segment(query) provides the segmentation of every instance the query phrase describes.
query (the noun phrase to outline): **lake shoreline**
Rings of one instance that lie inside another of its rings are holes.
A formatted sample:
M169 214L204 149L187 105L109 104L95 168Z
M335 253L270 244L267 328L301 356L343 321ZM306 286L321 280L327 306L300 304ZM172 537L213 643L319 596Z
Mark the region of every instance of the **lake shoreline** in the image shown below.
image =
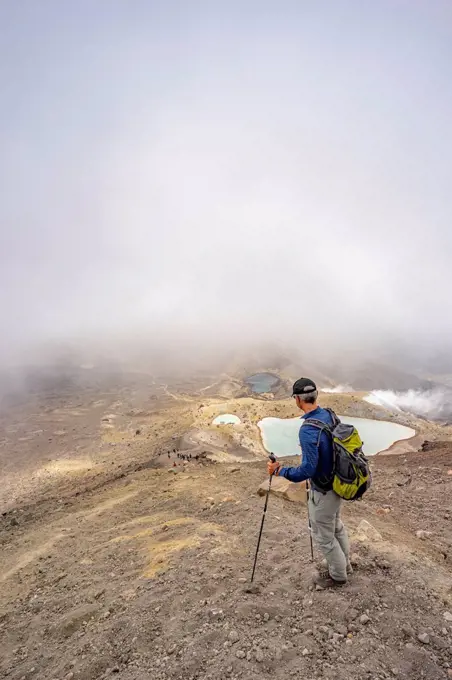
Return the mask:
M418 450L409 444L408 449L406 445L409 441L417 442L418 432L412 428L388 421L346 416L339 416L344 423L355 425L359 432L364 443L364 452L368 457L383 454L389 454L393 450L402 453L405 448L409 451ZM274 453L277 458L301 455L301 450L297 451L300 447L298 441L298 432L299 428L297 422L302 418L286 418L267 417L260 420L257 424L262 445L266 451ZM366 450L366 441L368 442Z

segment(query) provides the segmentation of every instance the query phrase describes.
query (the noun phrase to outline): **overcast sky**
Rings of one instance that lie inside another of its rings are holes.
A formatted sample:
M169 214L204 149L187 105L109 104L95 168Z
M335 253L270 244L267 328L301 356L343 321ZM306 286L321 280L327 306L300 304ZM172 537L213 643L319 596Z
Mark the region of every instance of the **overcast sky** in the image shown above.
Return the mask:
M332 344L348 337L352 345L371 347L403 341L427 351L452 341L452 4L447 0L214 1L126 0L3 0L0 5L0 303L3 356L49 341L128 334L155 339L170 329L176 336L269 338L291 338L297 345Z

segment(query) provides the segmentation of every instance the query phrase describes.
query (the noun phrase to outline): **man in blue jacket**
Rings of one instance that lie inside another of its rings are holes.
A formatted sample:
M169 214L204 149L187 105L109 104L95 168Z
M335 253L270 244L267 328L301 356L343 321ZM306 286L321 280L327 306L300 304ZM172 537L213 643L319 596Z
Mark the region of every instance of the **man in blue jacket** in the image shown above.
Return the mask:
M330 433L309 425L309 419L315 419L332 426L332 418L329 411L320 407L317 402L318 392L315 383L307 378L301 378L293 384L293 396L299 409L304 412L302 425L299 432L299 439L302 452L301 466L295 467L281 467L278 462L268 464L268 473L284 477L293 482L298 482L310 480L311 486L308 496L308 503L313 535L325 559L328 570L315 576L314 580L316 584L324 588L346 584L348 574L352 573L349 557L349 544L348 535L340 516L342 500L332 489L333 469L333 448Z

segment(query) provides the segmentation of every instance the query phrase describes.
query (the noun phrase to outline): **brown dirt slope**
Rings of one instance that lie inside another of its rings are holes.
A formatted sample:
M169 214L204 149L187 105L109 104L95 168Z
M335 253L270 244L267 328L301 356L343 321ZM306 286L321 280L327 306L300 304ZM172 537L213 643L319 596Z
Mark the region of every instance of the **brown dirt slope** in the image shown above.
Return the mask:
M425 452L409 456L378 457L373 460L374 486L362 502L346 505L344 515L353 537L355 572L348 585L333 592L312 590L310 583L311 566L305 507L271 497L257 569L258 594L244 593L252 562L264 501L254 493L265 476L265 463L221 464L191 462L173 472L169 468L125 470L123 477L105 476L95 488L66 487L64 497L48 494L46 501L4 514L0 529L0 629L1 645L0 676L13 680L92 680L115 677L125 680L281 680L286 678L355 680L391 678L441 680L452 676L452 475L452 444L428 445ZM357 530L363 519L370 523L376 532Z

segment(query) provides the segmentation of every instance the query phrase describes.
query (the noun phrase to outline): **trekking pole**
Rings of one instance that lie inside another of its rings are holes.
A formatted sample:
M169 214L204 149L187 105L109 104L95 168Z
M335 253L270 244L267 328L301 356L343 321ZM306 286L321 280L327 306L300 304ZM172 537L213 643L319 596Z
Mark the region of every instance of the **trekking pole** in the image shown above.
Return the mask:
M272 480L273 474L269 475L269 483L266 495L262 518L258 540L256 550L253 567L251 578L251 583L253 582L257 560L260 544L263 529L267 508L269 495L271 487ZM273 463L277 461L273 453L268 456Z
M313 542L312 535L312 529L310 516L309 507L309 484L307 480L306 482L307 500L307 507L308 527L310 539L310 543L311 557L312 562L314 562Z

